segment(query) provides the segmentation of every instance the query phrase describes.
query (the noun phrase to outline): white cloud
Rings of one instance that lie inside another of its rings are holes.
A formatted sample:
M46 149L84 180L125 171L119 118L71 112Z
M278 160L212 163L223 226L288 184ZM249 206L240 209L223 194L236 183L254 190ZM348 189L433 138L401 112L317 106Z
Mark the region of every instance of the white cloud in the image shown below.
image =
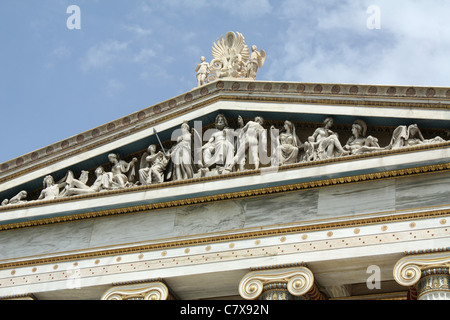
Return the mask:
M71 51L65 46L61 45L52 51L51 55L56 58L58 59L62 59L67 58L71 56Z
M131 32L135 35L139 37L145 37L149 36L153 34L153 30L151 29L142 28L141 26L137 25L128 25L123 28Z
M120 57L125 51L128 47L128 43L124 42L114 41L109 41L103 42L90 48L87 53L85 57L82 61L82 70L86 72L92 69L105 67L109 65Z
M271 13L273 9L271 5L269 0L229 0L217 2L217 6L227 11L231 14L246 18L253 17L259 17Z
M150 49L141 49L139 53L135 55L133 61L137 63L146 63L156 56L154 50Z
M280 47L271 54L272 62L265 76L293 81L318 82L342 82L384 84L425 85L448 85L448 76L450 69L448 54L450 50L450 23L447 16L450 11L450 3L443 1L428 2L424 1L384 0L363 1L357 2L348 0L331 3L327 1L301 2L293 0L285 0L280 6L278 13L280 18L285 19L288 27L279 37ZM366 23L369 15L366 11L371 4L379 5L381 14L381 29L368 30Z
M118 93L122 92L125 86L124 85L122 82L116 79L109 79L106 85L106 93L107 97L111 99L115 98Z

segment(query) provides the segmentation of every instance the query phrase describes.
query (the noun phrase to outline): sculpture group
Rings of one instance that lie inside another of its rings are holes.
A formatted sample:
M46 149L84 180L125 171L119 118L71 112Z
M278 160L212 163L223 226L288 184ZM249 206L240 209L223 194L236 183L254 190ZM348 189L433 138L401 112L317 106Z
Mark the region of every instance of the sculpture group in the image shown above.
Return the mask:
M425 139L417 125L399 126L394 130L389 145L380 148L378 138L368 135L365 121L357 120L352 124L351 137L342 145L337 133L332 130L334 118L328 117L323 121L323 125L314 130L304 143L297 136L295 125L289 120L284 121L283 127L278 129L272 126L267 130L264 126L264 119L258 116L246 123L240 115L237 120L237 128L230 128L224 114L218 114L215 120L215 129L207 129L208 135L195 128L191 129L187 122L183 123L172 140L174 144L168 151L161 146L160 152L154 143L141 155L140 161L135 157L129 162L122 160L119 154L113 153L108 154L110 171L106 171L102 165L95 169L95 180L89 184L89 171L82 171L77 180L72 171L68 171L64 178L56 182L50 174L43 179L43 187L37 199L32 201L53 200L78 195L93 194L106 191L157 184L169 181L176 181L230 173L238 171L259 169L261 165L274 167L304 162L311 162L346 156L427 144L446 142L439 136L429 139ZM0 204L3 206L27 203L27 191L22 191L10 199L6 199Z
M204 56L200 57L200 62L196 68L197 85L200 86L219 79L226 78L241 78L255 80L258 70L264 65L266 58L266 54L264 50L258 51L257 46L253 45L250 50L246 44L244 36L240 33L228 32L225 36L220 38L213 46L212 51L213 59L209 64Z

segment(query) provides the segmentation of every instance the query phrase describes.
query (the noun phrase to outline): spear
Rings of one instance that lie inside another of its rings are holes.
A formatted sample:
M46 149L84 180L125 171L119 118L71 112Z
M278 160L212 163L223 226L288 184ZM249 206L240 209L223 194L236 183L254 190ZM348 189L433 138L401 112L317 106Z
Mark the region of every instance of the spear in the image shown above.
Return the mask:
M162 150L164 154L166 154L165 150L163 146L156 130L157 129L153 129L154 132L157 138Z

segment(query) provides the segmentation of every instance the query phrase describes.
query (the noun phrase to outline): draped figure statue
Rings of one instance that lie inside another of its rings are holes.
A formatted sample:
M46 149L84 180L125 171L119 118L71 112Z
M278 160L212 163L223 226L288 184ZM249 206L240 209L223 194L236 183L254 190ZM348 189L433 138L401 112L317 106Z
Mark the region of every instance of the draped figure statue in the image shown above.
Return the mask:
M324 121L324 126L316 129L315 131L309 140L313 143L317 143L316 146L317 159L321 160L329 158L332 158L349 154L349 151L344 150L339 140L337 133L336 133L329 129L333 126L334 120L332 117L327 117Z
M172 165L172 169L168 175L168 179L177 180L184 180L193 178L194 173L192 157L192 135L190 132L190 128L187 122L184 122L181 126L181 135L177 139L177 143L170 152Z
M214 166L218 166L223 167L225 171L229 171L233 160L234 154L234 149L233 138L234 140L233 130L228 129L228 124L226 119L223 114L219 114L216 118L215 125L215 132L211 136L208 142L202 147L203 153L203 163L202 168L209 168Z
M170 159L170 154L163 154L163 151L156 152L156 145L151 144L148 149L142 156L140 168L139 173L139 180L142 185L149 185L153 183L160 183L164 182L164 177L167 166Z
M408 126L404 125L398 126L394 131L390 143L385 149L397 149L397 148L413 146L421 144L429 144L436 143L445 142L445 140L438 136L434 138L430 139L425 139L422 134L417 124L412 124Z
M366 136L367 131L367 127L366 123L362 120L357 119L352 126L352 136L348 140L346 144L343 148L348 151L352 154L360 154L370 152L379 151L383 150L378 143L378 139L372 136Z
M278 145L276 146L276 150L273 150L273 156L276 156L278 161L272 163L277 163L280 165L288 164L292 164L298 162L299 149L303 146L295 131L295 127L291 121L285 120L283 129L280 132L278 138ZM272 136L272 140L276 138L273 133L275 128L272 125L271 130Z
M110 182L118 188L123 188L128 187L133 185L135 173L135 163L137 162L137 158L133 158L130 164L123 160L121 160L119 154L112 153L107 156L109 160L112 164L111 172L112 174L112 178Z

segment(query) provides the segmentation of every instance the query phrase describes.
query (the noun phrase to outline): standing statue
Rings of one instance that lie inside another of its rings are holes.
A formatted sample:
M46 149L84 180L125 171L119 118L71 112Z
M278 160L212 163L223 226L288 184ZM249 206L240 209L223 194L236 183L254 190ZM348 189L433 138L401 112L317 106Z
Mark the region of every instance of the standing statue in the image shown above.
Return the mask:
M316 139L312 136L309 136L306 142L304 143L303 148L304 152L305 152L302 158L302 162L307 162L319 160L317 153L317 147L319 143L314 140Z
M242 150L241 147L242 144L245 144L245 133L243 129L245 125L243 119L241 115L239 115L237 119L238 128L237 129L233 131L234 137L234 150ZM243 157L242 155L239 160L241 162L237 163L239 167L240 168L244 168L246 160L245 153Z
M407 147L422 144L429 144L436 143L445 142L445 140L438 136L432 139L424 139L424 138L417 124L413 124L408 126L401 125L394 130L390 143L385 149L394 149L403 147Z
M324 120L324 126L316 129L312 136L311 142L312 141L318 144L316 150L317 154L317 158L320 160L341 156L348 155L349 151L344 150L338 138L337 134L330 129L333 125L334 121L332 117L329 117Z
M265 134L265 130L263 126L264 122L264 118L257 116L253 121L249 121L242 129L243 133L244 133L239 142L239 147L229 169L231 172L231 169L234 165L239 164L239 168L241 171L245 170L245 154L248 149L249 156L249 164L254 164L255 169L259 169L260 163L259 152L267 155L267 138Z
M209 168L214 166L219 167L223 167L225 171L229 171L233 160L234 155L233 134L233 130L229 129L227 120L223 114L218 114L215 121L215 126L216 130L211 136L208 142L202 147L203 153L203 163L202 168L204 169Z
M258 72L259 68L262 68L265 62L266 58L266 54L264 50L261 50L261 52L258 52L257 47L258 46L254 45L252 47L252 52L250 56L249 60L246 65L246 77L255 80L257 72Z
M202 61L198 64L197 65L196 70L197 74L197 78L198 86L201 86L207 83L207 77L209 76L210 72L210 67L208 62L206 62L206 58L203 56L199 59Z
M298 162L299 148L304 147L297 135L296 136L295 127L291 121L286 120L283 129L280 131L278 139L278 145L276 150L273 156L276 156L278 161L276 161L279 165L292 164ZM275 127L271 126L271 132L274 132ZM276 138L272 133L272 139Z
M374 137L370 136L366 137L367 127L366 123L362 120L356 120L352 126L352 136L348 140L346 144L343 148L348 151L352 154L360 154L370 152L383 150L378 143L378 139Z
M135 163L137 162L137 158L133 158L130 164L123 160L120 160L120 154L112 153L107 156L112 165L111 171L112 175L112 179L110 183L117 188L123 188L128 187L133 185L135 173ZM128 173L128 175L125 174Z
M185 180L193 178L194 172L192 162L192 135L190 132L190 128L187 122L184 122L181 126L181 135L177 139L177 143L170 152L171 156L172 170L168 174L168 179L172 178L173 181L180 180Z
M163 154L163 151L156 152L156 145L151 144L146 153L144 153L141 159L141 164L139 172L139 177L141 185L149 185L153 183L160 183L164 182L164 174L170 159L170 154Z

